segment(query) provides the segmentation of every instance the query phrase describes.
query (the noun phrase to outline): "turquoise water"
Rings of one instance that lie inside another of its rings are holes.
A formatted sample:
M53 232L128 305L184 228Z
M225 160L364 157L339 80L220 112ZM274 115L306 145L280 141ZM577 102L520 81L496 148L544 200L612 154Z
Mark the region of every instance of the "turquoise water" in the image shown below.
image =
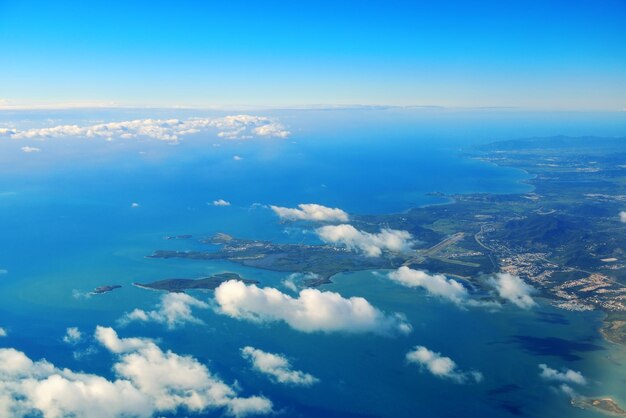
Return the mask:
M554 391L539 377L538 363L580 370L590 381L584 395L611 395L626 402L623 384L625 353L621 348L608 345L598 338L599 314L558 311L543 302L531 312L508 307L496 313L476 309L464 310L396 285L371 272L339 275L328 288L347 296L362 296L384 311L405 313L415 329L410 336L389 338L369 335L303 334L280 324L258 325L230 319L207 310L196 313L207 325L190 325L171 331L159 325L132 324L120 329L115 321L134 308L153 309L161 294L134 288L130 283L176 277L196 277L228 270L259 280L263 285L279 287L286 274L244 268L224 262L200 262L144 258L155 249L193 249L201 246L192 240L166 241L164 235L189 234L199 237L223 231L241 237L291 242L313 239L302 228L282 225L263 204L291 206L308 201L342 208L352 213L402 212L410 207L442 202L425 194L429 192L522 192L530 189L520 182L526 174L459 157L458 145L411 138L339 143L332 138L318 139L303 134L286 141L220 142L198 138L175 146L145 142L79 145L64 142L48 143L41 155L15 155L2 169L0 180L0 268L8 271L0 276L0 325L9 331L0 346L20 349L35 359L44 357L59 366L111 376L111 359L101 351L76 360L62 338L66 328L73 325L90 334L96 325L115 326L123 336L156 337L162 347L199 358L229 383L237 381L245 394L263 393L287 416L381 416L390 417L439 416L595 416L592 412L572 408L567 397ZM317 376L322 382L308 389L276 385L250 370L237 351L246 345L290 356L295 367ZM478 369L485 375L483 383L459 385L434 377L405 362L404 355L415 345L423 345L454 359L461 369ZM122 289L92 298L74 297L104 284L121 284ZM233 203L231 207L214 207L206 204L221 197ZM194 293L199 298L210 300L212 293Z

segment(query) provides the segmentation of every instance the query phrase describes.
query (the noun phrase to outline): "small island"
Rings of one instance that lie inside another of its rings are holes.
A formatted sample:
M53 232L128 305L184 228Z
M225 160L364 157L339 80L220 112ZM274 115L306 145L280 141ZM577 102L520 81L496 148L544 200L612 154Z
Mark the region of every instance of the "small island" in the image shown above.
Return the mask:
M591 398L582 397L572 400L572 404L577 407L584 409L594 409L609 415L622 417L626 417L626 411L619 406L615 400L609 397Z
M218 287L221 283L231 280L236 280L241 281L247 284L257 284L260 282L253 280L243 279L241 276L235 273L225 272L208 277L196 279L175 278L171 279L166 279L149 283L133 283L135 286L146 289L173 292L183 292L187 290L213 290Z
M95 295L107 293L120 288L123 286L119 285L105 285L107 286L103 286L97 287L90 293Z

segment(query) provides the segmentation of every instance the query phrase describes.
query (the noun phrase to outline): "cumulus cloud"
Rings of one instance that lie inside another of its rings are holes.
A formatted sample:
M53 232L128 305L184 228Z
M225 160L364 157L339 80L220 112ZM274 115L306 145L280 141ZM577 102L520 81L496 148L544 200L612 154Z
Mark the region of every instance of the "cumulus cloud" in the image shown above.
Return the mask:
M442 274L431 275L423 271L413 270L406 266L402 266L395 271L389 273L387 277L393 281L407 287L417 287L424 288L428 293L448 300L456 304L461 305L465 303L469 298L469 294L466 288L460 283L452 279L448 279Z
M325 242L344 246L349 249L363 252L366 256L375 257L381 256L383 251L400 252L405 252L410 250L413 244L411 234L407 231L388 229L383 229L378 233L370 233L358 230L351 225L347 224L329 225L318 228L316 232L320 238Z
M70 327L66 329L66 332L63 338L63 340L65 343L74 345L81 341L82 337L82 333L80 331L77 327Z
M162 296L156 310L146 311L140 309L136 309L131 312L124 315L121 320L121 324L126 324L133 321L146 322L155 322L165 324L172 329L184 324L185 323L202 323L202 321L193 315L192 308L206 309L210 305L189 295L184 293L168 293Z
M324 222L332 221L347 222L348 220L348 214L339 208L331 208L316 204L299 204L297 208L291 208L275 206L269 206L281 219L294 220L302 220Z
M422 288L432 295L454 303L459 306L464 307L468 306L475 307L482 307L496 309L500 307L500 304L494 301L481 301L472 299L468 291L462 284L455 280L446 278L444 275L440 274L431 275L423 271L412 269L406 266L402 266L386 275L389 279L403 286L413 288Z
M238 155L234 155L233 158L234 161L239 161L243 160L243 157L242 157Z
M626 223L626 211L621 211L619 215L620 217L620 221L624 223Z
M73 137L98 138L109 140L117 138L123 139L146 138L176 142L185 136L208 131L212 129L218 131L218 136L229 139L245 139L255 137L265 137L286 138L291 134L282 124L267 117L248 115L234 115L218 118L191 118L183 120L175 119L141 119L126 121L104 123L86 126L72 125L59 125L51 127L35 128L25 130L9 129L0 129L0 135L7 136L16 139L39 139Z
M511 302L517 306L524 309L529 309L536 305L536 303L531 296L536 290L530 285L526 283L520 278L507 273L497 273L494 278L490 279L489 283L494 287L500 297Z
M375 308L366 299L359 297L343 298L339 293L309 289L301 290L297 298L292 297L274 288L260 288L254 285L247 285L242 282L232 280L222 283L215 291L215 299L218 305L217 311L234 318L257 322L270 322L283 321L294 329L305 332L323 332L374 333L386 335L397 333L408 334L413 329L400 314L388 315Z
M182 408L195 414L221 407L229 414L237 417L272 412L272 403L262 396L238 397L236 390L213 375L207 367L193 358L162 350L154 343L145 339L121 339L112 328L97 327L96 339L117 357L113 369L116 380L109 380L94 374L83 373L59 368L44 360L34 361L21 352L11 348L0 349L0 416L26 417L42 415L46 418L60 418L70 416L77 418L150 417L158 413L171 413Z
M23 146L25 147L21 147L21 151L22 151L26 153L33 153L40 152L41 150L40 148L28 146Z
M231 204L231 203L223 199L217 199L219 200L214 200L212 203L213 206L223 207L230 206Z
M539 364L540 372L540 377L546 380L559 382L567 384L572 384L585 385L587 382L582 373L569 369L564 369L561 371L548 367L546 364Z
M241 349L242 356L252 364L253 369L270 377L270 379L278 383L300 386L311 386L320 380L310 374L297 370L293 370L291 365L288 359L282 355L270 353L255 348L250 346L247 346Z
M136 202L132 202L134 203L131 203L131 208L136 208L140 207L140 204Z
M406 358L409 363L417 364L435 376L440 378L444 378L452 380L457 383L475 382L478 383L483 380L483 375L477 371L463 371L459 370L456 364L451 358L442 356L441 354L430 350L423 346L416 346L406 354Z
M4 328L0 327L0 337L5 337L7 336L7 332Z

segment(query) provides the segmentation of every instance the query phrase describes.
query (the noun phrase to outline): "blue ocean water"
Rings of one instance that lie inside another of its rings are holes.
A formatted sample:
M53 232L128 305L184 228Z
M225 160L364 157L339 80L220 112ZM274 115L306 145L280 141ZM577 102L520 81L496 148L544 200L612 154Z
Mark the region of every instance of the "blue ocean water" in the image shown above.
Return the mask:
M229 270L278 288L285 274L245 268L225 262L198 262L144 258L156 249L192 249L200 246L192 240L163 240L167 234L193 234L196 238L222 231L240 237L288 242L312 239L303 229L282 225L265 205L295 206L300 203L320 203L358 214L400 212L416 206L443 202L427 192L459 193L470 192L513 193L528 191L525 173L468 159L458 152L462 141L439 141L382 129L369 134L346 127L344 142L339 135L319 137L305 131L287 140L230 141L199 136L174 145L149 141L49 141L41 145L43 151L35 155L20 153L3 142L5 163L0 171L0 269L7 271L0 276L0 325L9 331L0 345L20 349L34 359L45 358L59 366L111 376L111 360L101 351L77 359L61 340L67 326L76 326L89 335L97 325L116 326L118 318L135 308L152 309L161 295L133 287L130 283L176 277L196 277ZM119 330L121 335L154 337L162 347L198 358L228 382L237 381L245 394L263 393L287 416L318 417L510 416L581 417L595 414L573 408L567 398L538 377L538 363L579 370L591 380L586 395L608 395L626 402L622 385L625 351L602 342L597 332L600 314L557 311L542 301L540 308L529 312L509 307L495 314L484 310L463 310L391 283L370 271L337 276L328 288L347 296L362 296L386 312L403 312L415 328L409 337L304 334L277 323L263 326L237 321L205 310L196 313L207 325L190 325L171 331L162 326L133 324ZM310 388L294 388L274 384L249 369L237 350L246 345L289 355L296 367L318 376L322 382ZM485 376L483 383L459 385L433 377L406 363L403 356L415 345L424 345L454 359L462 369L479 369ZM75 297L105 284L121 284L122 289L92 298ZM218 198L232 202L230 207L216 207L209 204ZM211 293L194 293L199 298L210 299Z

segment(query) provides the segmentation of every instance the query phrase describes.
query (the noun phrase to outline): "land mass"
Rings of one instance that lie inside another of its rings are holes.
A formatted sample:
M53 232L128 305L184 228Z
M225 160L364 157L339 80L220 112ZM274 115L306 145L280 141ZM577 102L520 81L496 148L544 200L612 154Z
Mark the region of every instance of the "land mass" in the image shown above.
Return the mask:
M95 294L102 294L110 292L116 289L118 289L122 287L121 285L108 285L104 286L97 287L90 293Z
M135 286L155 290L161 290L171 292L183 292L187 290L197 290L201 289L206 290L212 290L216 288L222 283L231 280L236 280L241 281L247 284L258 284L258 281L244 279L239 275L235 273L226 272L213 275L213 276L196 279L174 278L161 280L149 283L134 283Z

